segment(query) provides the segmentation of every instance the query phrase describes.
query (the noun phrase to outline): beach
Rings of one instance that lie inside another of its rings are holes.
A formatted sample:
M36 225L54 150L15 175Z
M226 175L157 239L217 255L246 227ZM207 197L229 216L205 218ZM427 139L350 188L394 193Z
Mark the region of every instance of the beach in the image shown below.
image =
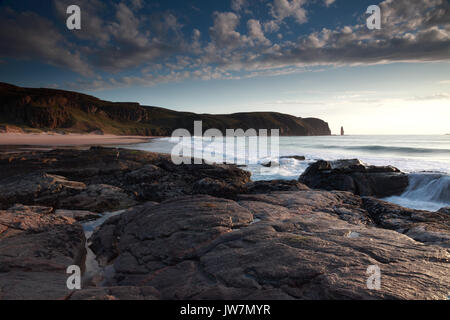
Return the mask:
M138 136L121 136L109 134L100 135L98 134L81 134L71 133L67 134L49 133L0 133L0 150L4 152L19 150L23 151L28 150L35 150L50 149L53 147L84 147L96 145L125 145L149 142L154 137Z

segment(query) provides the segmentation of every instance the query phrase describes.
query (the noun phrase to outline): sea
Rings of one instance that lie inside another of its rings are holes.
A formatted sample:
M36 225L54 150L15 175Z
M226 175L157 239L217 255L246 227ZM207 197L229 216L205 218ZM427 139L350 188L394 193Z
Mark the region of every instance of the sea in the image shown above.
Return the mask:
M253 147L261 142L258 137L253 137L244 144L237 146L234 152L230 152L224 145L234 138L219 138L211 139L199 137L193 137L182 141L174 138L156 138L150 142L125 146L126 148L171 154L176 146L182 144L185 148L189 145L193 153L202 150L214 150L214 156L218 156L229 162L246 163L245 170L252 172L252 180L298 179L310 164L318 160L358 159L367 164L380 166L391 165L409 174L409 185L406 191L401 195L384 199L384 200L410 208L433 211L450 206L450 135L348 135L346 136L279 137L276 157L270 154L270 150L265 154L260 155ZM279 162L279 168L268 168L264 167L270 160ZM280 157L296 155L306 157L304 161Z

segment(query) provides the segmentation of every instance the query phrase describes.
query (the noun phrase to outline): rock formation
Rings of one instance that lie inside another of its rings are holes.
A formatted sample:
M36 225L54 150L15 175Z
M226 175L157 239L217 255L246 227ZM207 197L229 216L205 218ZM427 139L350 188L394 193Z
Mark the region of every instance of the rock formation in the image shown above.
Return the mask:
M387 196L399 195L405 191L408 185L408 176L396 168L389 166L378 167L376 166L369 166L356 159L350 160L326 161L321 160L309 166L305 172L300 176L299 181L311 188L316 189L334 190L349 191L362 196L389 197Z
M450 219L447 208L434 212L407 209L378 199L356 195L362 188L346 191L312 190L298 181L251 181L248 173L234 166L192 165L174 166L166 155L121 149L92 148L88 150L59 150L8 155L0 155L0 299L424 299L446 299L450 290ZM103 212L126 207L130 208L108 219L95 231L88 244L105 271L94 280L83 282L82 290L68 291L66 268L70 265L84 266L86 240L80 222L93 219ZM374 193L380 181L391 181L372 176L377 173L398 174L394 169L366 167L356 160L333 163L325 162L313 164L313 170L321 175L328 174L333 182L338 172ZM377 265L381 271L381 290L367 289L367 267Z

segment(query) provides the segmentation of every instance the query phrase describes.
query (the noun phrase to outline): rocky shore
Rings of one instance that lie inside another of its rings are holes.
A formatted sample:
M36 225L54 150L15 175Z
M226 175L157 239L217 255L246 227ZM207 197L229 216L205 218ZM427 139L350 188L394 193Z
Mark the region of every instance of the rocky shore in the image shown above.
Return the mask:
M413 210L388 203L377 198L401 193L408 186L408 176L391 167L369 167L356 160L334 162L320 161L314 164L296 181L251 181L250 173L232 165L174 165L167 155L123 149L93 147L88 150L55 150L47 152L31 152L0 155L0 299L436 299L447 299L450 292L450 213L447 207L437 212ZM69 290L66 286L68 265L79 265L85 273L88 246L103 272L84 282L81 290ZM83 224L111 212L124 209L123 213L112 216L99 226L87 241ZM370 265L377 265L381 272L381 289L368 290L366 270Z

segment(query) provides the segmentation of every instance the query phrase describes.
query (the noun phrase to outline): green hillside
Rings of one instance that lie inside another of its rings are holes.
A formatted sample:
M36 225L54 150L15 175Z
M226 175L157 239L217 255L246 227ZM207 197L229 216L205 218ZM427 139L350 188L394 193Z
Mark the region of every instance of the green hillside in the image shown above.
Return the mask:
M225 129L280 129L280 135L289 136L331 135L328 124L322 120L314 118L301 118L290 115L272 112L253 112L217 115L213 114L198 114L187 112L179 112L159 107L143 106L137 103L118 103L101 100L95 97L75 92L41 88L23 88L0 82L0 125L6 126L11 125L19 127L26 131L41 131L58 130L66 132L86 133L96 131L113 134L124 135L170 136L175 129L186 128L193 133L193 122L199 120L203 121L203 129L216 128L225 133Z

